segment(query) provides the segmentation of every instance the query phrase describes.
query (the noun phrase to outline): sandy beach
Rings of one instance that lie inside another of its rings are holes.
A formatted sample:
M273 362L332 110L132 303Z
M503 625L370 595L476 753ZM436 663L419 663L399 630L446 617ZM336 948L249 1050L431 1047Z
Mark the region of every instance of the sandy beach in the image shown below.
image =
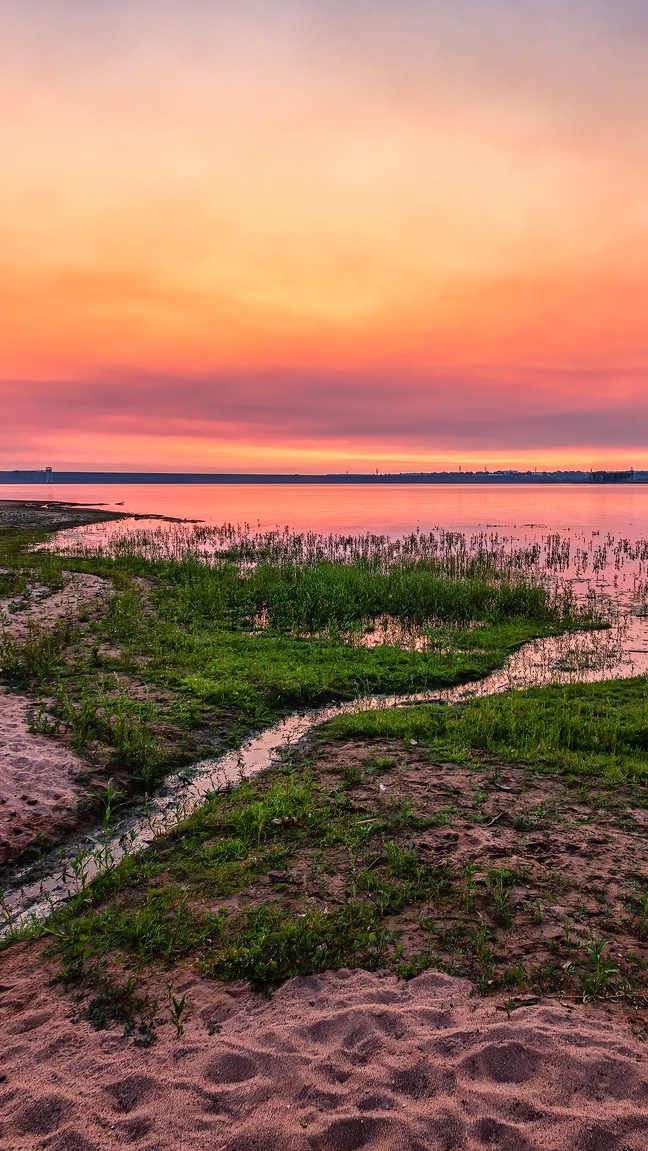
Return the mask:
M501 1003L476 996L468 981L430 971L408 982L361 971L339 971L289 981L269 999L251 994L243 985L224 986L198 978L190 968L168 973L176 996L186 995L184 1032L179 1037L171 1021L161 1024L154 1044L146 1047L116 1031L96 1031L75 1015L74 999L60 987L49 984L55 970L43 960L41 945L18 946L4 955L1 970L0 1042L3 1053L0 1086L0 1143L5 1151L107 1151L131 1145L148 1151L355 1151L362 1148L390 1151L644 1151L648 1145L648 1069L644 1046L633 1038L613 1007L566 1005L545 999L523 1001L508 1018ZM150 986L165 1014L166 983Z

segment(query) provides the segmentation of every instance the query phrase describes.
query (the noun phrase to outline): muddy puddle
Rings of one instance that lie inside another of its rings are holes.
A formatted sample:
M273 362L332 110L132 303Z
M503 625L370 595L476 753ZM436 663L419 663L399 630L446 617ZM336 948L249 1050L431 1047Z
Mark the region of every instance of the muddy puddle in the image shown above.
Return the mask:
M206 760L167 779L163 789L144 803L129 806L107 830L99 826L91 833L79 834L35 865L14 871L5 887L0 934L28 921L32 917L45 917L58 903L83 890L90 880L121 860L127 854L144 848L190 814L209 794L229 787L268 768L282 752L298 743L311 729L336 716L360 710L397 707L422 702L456 703L465 699L555 683L566 683L623 678L648 673L648 619L633 614L618 617L606 630L573 633L532 641L513 653L504 666L483 680L448 689L394 696L373 696L317 709L294 713L217 759Z

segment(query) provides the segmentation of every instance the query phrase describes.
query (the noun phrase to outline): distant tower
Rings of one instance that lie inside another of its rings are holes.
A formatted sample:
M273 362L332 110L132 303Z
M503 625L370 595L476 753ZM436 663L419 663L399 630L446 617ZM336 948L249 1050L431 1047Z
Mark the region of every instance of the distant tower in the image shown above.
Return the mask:
M53 471L52 467L45 467L45 483L50 485L53 481Z

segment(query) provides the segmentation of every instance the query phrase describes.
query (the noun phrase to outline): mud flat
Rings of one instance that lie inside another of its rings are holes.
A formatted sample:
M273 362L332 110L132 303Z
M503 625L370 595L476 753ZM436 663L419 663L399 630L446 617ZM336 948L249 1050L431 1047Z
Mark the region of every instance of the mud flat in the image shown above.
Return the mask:
M56 501L0 500L0 529L17 529L23 531L55 531L95 523L107 522L124 518L124 514L78 504Z

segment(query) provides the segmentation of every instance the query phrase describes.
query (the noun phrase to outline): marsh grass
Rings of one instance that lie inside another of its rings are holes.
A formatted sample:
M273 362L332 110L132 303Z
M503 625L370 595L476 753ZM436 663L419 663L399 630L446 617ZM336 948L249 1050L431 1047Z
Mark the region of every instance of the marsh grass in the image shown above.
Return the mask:
M475 574L448 576L437 563L421 560L384 569L362 560L346 563L326 561L302 565L293 562L261 563L243 572L231 561L208 566L189 559L167 569L173 584L174 608L182 620L219 620L233 627L250 628L262 613L269 629L298 635L342 631L358 623L388 616L404 623L423 624L431 620L463 623L480 619L492 622L521 617L551 621L573 607L571 601L556 603L546 588L519 574L475 570Z
M48 694L48 711L78 751L98 758L108 771L122 767L135 789L148 790L169 770L238 745L246 736L294 710L374 694L400 693L456 685L485 677L502 664L513 649L530 638L593 622L590 607L577 607L569 591L546 580L533 568L534 554L502 551L486 541L473 547L460 535L449 533L394 542L381 537L329 538L282 533L249 536L222 528L218 554L204 545L204 533L180 534L176 554L170 554L168 535L130 533L114 539L109 550L89 549L66 560L45 550L22 554L24 570L55 585L64 567L102 576L113 585L103 609L47 630L34 628L22 645L4 637L3 678L24 689ZM367 647L353 643L354 636L387 618L425 633L425 651L386 642Z

